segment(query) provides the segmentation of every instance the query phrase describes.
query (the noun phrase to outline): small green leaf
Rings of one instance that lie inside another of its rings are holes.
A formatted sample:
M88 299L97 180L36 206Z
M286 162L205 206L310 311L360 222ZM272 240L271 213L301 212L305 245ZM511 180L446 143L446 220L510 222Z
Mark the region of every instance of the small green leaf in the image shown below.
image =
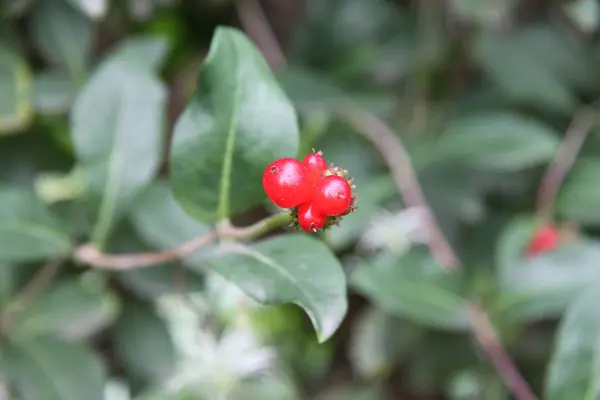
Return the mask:
M585 159L577 162L574 169L570 173L568 178L561 190L558 197L557 204L557 212L563 217L571 221L583 224L596 224L600 223L600 187L597 185L600 180L600 161L593 159Z
M563 317L558 330L554 352L547 373L545 388L546 394L545 399L550 400L579 399L591 400L600 397L600 386L597 381L600 374L600 316L597 311L600 303L600 287L596 281L596 284L576 298Z
M142 378L151 382L164 380L173 372L175 361L175 350L169 333L164 322L150 305L143 303L130 301L125 304L123 311L115 326L115 342L122 362L129 373L136 378Z
M104 61L79 94L74 105L72 115L72 136L78 160L83 166L91 192L99 201L98 216L92 240L102 248L110 230L118 217L131 202L137 192L151 181L160 163L163 141L164 108L166 100L166 90L153 71L156 60L156 49L162 45L149 38L134 40L123 44Z
M468 315L468 302L463 294L462 282L454 276L449 275L444 271L425 253L418 250L412 250L406 254L399 256L389 253L384 253L361 266L353 273L351 280L352 286L367 297L379 307L391 313L406 318L415 322L443 329L456 330L463 330L469 326Z
M597 266L600 255L600 243L588 240L583 240L576 244L562 246L553 252L541 255L530 260L514 258L511 265L503 267L505 271L500 275L500 283L501 293L492 311L506 320L513 322L528 322L550 317L559 316L575 296L591 284L600 280L600 270Z
M21 400L103 400L103 391L106 373L105 368L100 358L84 345L77 343L68 343L49 337L40 337L35 339L9 343L4 354L7 362L7 375L19 394Z
M81 281L74 279L65 279L52 286L50 290L45 293L30 306L18 314L13 323L11 335L18 338L33 337L48 334L56 334L68 339L88 337L108 325L116 318L118 311L118 305L117 298L107 292L102 288L92 288L84 286Z
M54 63L65 68L74 79L82 83L85 77L92 38L92 26L89 20L63 0L45 0L36 3L32 14L30 26L32 30L31 34L37 45L44 53L47 58Z
M535 166L548 161L555 153L559 143L557 134L549 127L539 121L516 114L504 112L484 112L463 117L451 123L443 133L437 143L438 157L454 159L483 168L505 171L515 171Z
M30 97L32 82L31 73L28 66L23 59L7 47L0 43L0 93L3 93L0 97L0 134L5 133L11 133L23 129L29 122L32 116Z
M275 159L283 157L295 157L299 144L299 138L296 115L293 108L270 72L266 63L249 39L237 30L231 28L219 27L214 34L210 50L198 76L198 90L193 99L176 123L170 157L170 175L175 196L186 212L200 221L209 223L221 220L261 202L265 197L261 184L262 173L267 165Z
M0 260L19 262L34 261L64 255L71 251L72 246L64 227L39 199L32 192L13 186L0 186Z
M35 76L32 95L33 108L39 113L49 115L62 114L68 111L77 92L77 87L70 77L55 71L46 71Z
M347 311L346 279L339 261L323 243L318 240L302 234L290 234L267 239L250 246L238 244L226 244L210 258L205 260L205 264L230 281L236 284L250 296L261 303L294 303L303 308L309 316L317 332L319 341L323 342L330 338L339 326Z

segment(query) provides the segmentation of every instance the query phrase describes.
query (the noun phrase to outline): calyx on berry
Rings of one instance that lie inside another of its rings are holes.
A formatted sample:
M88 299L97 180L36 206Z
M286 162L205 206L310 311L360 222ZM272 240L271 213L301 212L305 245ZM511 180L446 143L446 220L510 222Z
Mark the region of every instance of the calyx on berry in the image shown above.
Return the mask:
M263 187L268 197L278 206L284 208L289 208L294 218L292 225L312 233L338 225L344 216L357 210L356 197L352 192L355 187L350 179L346 178L347 171L339 168L332 164L328 167L322 152L314 151L307 155L302 162L291 158L282 158L268 165L263 174Z
M540 227L536 230L525 248L525 256L530 257L553 251L557 248L561 240L561 234L557 227L551 224L547 224Z

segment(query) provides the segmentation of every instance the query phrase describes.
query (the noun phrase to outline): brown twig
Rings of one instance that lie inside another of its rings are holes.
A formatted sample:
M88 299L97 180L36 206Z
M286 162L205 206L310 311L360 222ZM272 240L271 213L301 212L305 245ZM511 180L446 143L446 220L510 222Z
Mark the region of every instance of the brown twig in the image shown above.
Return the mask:
M34 303L37 298L42 294L53 281L64 261L63 257L48 261L46 264L42 265L32 278L14 298L4 309L0 318L0 331L5 333L9 331L15 316Z
M585 108L576 114L566 132L562 142L553 160L548 167L543 177L538 191L537 202L537 211L542 221L549 221L553 219L555 201L561 187L568 173L574 164L592 126L596 123L600 122L600 114L597 108L600 102L596 102L591 106Z
M410 207L417 207L426 211L428 222L430 252L436 261L449 271L456 271L460 265L460 261L438 225L424 197L409 157L402 142L385 123L373 115L360 109L352 108L345 110L342 114L345 120L349 121L356 129L370 139L382 155L390 170L405 204ZM469 304L469 320L476 339L507 386L518 400L536 400L535 396L500 342L493 329L485 310L472 300Z
M484 309L478 304L471 302L469 309L469 316L472 329L478 341L497 371L501 376L516 398L520 400L536 400L537 398L520 374L515 364L505 351L488 318Z
M268 22L261 5L258 0L237 0L236 2L239 18L245 30L253 39L261 51L270 67L275 71L279 70L285 67L286 63L286 58Z
M346 120L371 141L381 154L389 168L402 197L407 205L424 210L429 238L428 243L432 255L440 265L449 270L457 270L460 263L457 257L440 228L422 192L408 154L400 141L389 127L377 117L361 109L352 107L343 111L343 118Z
M219 238L242 239L251 239L256 238L273 229L284 226L290 223L293 218L287 213L281 213L262 220L251 226L239 228L228 225L219 226L216 230L209 232L202 236L193 239L177 247L160 252L153 252L130 254L105 254L91 244L82 245L75 251L75 260L80 263L103 269L122 270L145 267L182 259L213 243Z

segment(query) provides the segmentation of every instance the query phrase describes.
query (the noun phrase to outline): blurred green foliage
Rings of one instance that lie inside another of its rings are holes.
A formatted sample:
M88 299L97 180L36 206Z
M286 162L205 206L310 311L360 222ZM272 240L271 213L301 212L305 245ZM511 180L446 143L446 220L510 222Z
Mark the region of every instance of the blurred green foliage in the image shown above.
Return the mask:
M600 257L600 143L594 123L568 125L600 95L599 1L431 0L0 0L0 398L19 400L213 400L526 399L506 386L475 337L471 312L474 301L482 305L506 351L539 398L554 400L594 399L600 396L598 380ZM302 157L314 147L323 151L327 160L350 171L357 184L359 211L345 217L340 226L315 236L278 230L213 242L179 261L171 256L138 268L126 268L103 259L105 269L81 261L82 244L90 243L100 252L151 257L208 234L229 218L235 226L248 226L280 211L265 199L260 180L264 167L278 157ZM460 273L448 273L430 253L421 211L401 198L384 157L343 113L351 105L389 123L409 154L423 192L443 232L462 261ZM536 198L542 176L566 137L567 148L591 130L555 199L544 199L556 208L541 209ZM561 231L560 245L552 251L529 259L522 251L548 210Z

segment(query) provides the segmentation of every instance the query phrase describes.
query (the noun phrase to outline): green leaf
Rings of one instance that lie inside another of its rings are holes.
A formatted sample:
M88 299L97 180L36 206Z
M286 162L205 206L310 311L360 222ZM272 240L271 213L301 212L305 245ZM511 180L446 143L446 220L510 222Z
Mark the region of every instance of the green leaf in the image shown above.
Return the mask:
M175 350L169 333L164 322L150 305L143 303L130 301L125 304L123 311L115 326L115 344L126 370L136 378L142 378L151 382L164 380L173 372L175 364Z
M515 322L528 322L550 317L559 316L575 296L591 284L600 280L600 271L597 267L600 256L600 243L583 239L579 243L563 246L551 253L547 253L529 260L515 258L510 266L504 266L505 270L500 277L500 296L491 311L508 321Z
M595 0L576 0L568 3L562 3L561 6L566 14L577 26L580 30L586 33L594 33L600 24L600 4Z
M589 50L578 46L550 25L538 24L503 35L483 29L473 42L473 54L490 80L511 100L518 104L525 104L555 112L570 113L576 108L577 102L572 86L588 86L593 83L593 68L589 61Z
M40 337L32 340L9 343L6 349L7 373L10 380L15 387L21 400L103 400L103 391L106 372L101 360L89 349L80 343L68 343L49 337Z
M323 342L330 338L340 325L347 311L346 279L339 261L322 242L303 234L290 234L263 240L250 246L232 243L226 244L210 258L205 260L205 264L230 281L236 284L251 297L262 303L294 303L303 308L309 316L317 332L319 341Z
M32 20L30 24L32 37L39 48L50 61L65 68L75 80L83 83L85 76L92 39L92 26L89 20L63 0L45 0L36 3L31 16Z
M108 325L117 317L118 309L118 301L116 297L108 292L102 287L93 287L85 286L80 280L72 279L65 279L53 285L50 290L38 298L33 304L17 315L13 323L11 335L18 338L33 337L48 334L56 334L67 339L88 337Z
M13 186L0 186L0 260L17 262L34 261L68 254L72 249L72 245L64 227L39 199L32 192Z
M25 61L14 52L0 42L0 92L2 95L0 98L0 134L4 133L8 133L20 130L27 126L32 116L30 97L32 82L31 72Z
M125 42L105 60L87 83L77 98L72 111L72 136L78 160L83 166L91 192L100 203L92 241L102 247L112 226L137 193L151 181L160 163L163 143L164 113L166 98L165 88L153 72L157 59L157 49L164 48L164 43L148 38Z
M18 274L20 266L19 265L11 264L0 262L0 310L9 303L13 296L17 291L19 284Z
M33 87L32 98L33 107L39 113L49 115L62 114L68 111L76 95L77 91L75 83L67 76L61 73L54 71L47 71L36 75Z
M563 217L571 221L583 224L596 224L600 223L600 209L598 206L600 203L600 188L597 186L600 179L600 160L590 159L584 159L576 163L567 180L561 189L557 201L557 212Z
M338 111L341 107L353 104L379 115L384 115L393 110L397 101L393 96L382 93L356 93L346 91L324 78L310 71L299 68L289 68L278 74L277 77L284 90L299 109L306 112L328 112L330 113Z
M600 387L598 381L600 374L600 317L598 313L598 305L600 301L600 286L597 284L576 298L563 317L558 330L554 352L547 373L545 388L546 394L544 398L549 400L580 399L592 400L600 397Z
M187 213L200 221L209 223L221 220L261 202L265 197L261 184L262 174L266 166L275 159L283 157L295 157L299 146L299 138L296 116L293 108L270 72L266 63L247 37L235 29L219 27L214 34L209 53L203 64L198 77L198 91L176 123L170 157L170 175L175 196Z
M67 0L75 7L77 8L88 17L92 19L100 19L105 16L108 9L108 0Z
M439 158L447 158L459 160L477 167L505 171L516 171L538 165L547 161L554 155L559 143L557 134L549 127L539 121L516 114L505 112L482 112L460 118L451 123L445 130L437 143L437 153Z
M366 296L376 305L386 311L413 321L417 323L448 330L460 330L467 329L469 325L468 316L468 303L463 293L462 283L458 277L448 274L439 267L426 253L419 250L412 250L401 256L389 253L383 253L371 261L367 261L354 272L351 278L351 284L358 291Z

